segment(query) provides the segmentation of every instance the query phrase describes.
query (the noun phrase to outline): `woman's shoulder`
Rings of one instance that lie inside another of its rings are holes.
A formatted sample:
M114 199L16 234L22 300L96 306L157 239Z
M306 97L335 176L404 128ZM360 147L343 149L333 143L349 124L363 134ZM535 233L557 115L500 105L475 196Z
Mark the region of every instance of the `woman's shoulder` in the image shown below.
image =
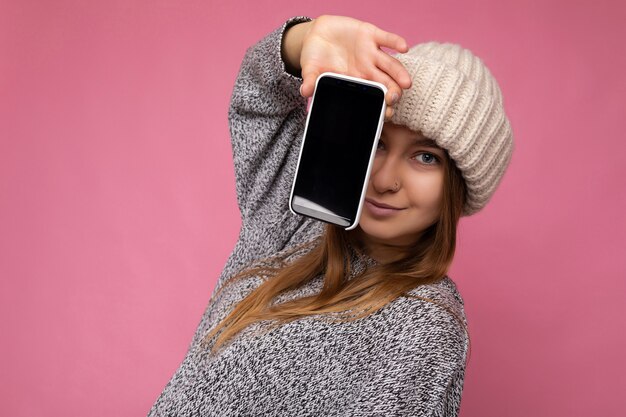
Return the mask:
M413 311L414 315L417 320L426 320L431 323L439 323L447 327L452 324L460 329L467 326L463 299L455 283L447 274L443 279L431 284L423 285L417 287L408 292L405 297L410 300L408 307Z
M434 298L438 301L441 301L451 305L457 305L464 308L464 301L454 281L447 275L440 280L431 284L421 285L411 290L406 294L422 297Z
M385 323L384 330L384 337L389 349L402 352L415 358L421 358L427 362L435 356L440 357L446 357L445 362L462 366L469 341L465 316L462 301L454 283L449 277L445 277L441 280L432 284L420 286L410 291L390 304L389 309L383 314Z

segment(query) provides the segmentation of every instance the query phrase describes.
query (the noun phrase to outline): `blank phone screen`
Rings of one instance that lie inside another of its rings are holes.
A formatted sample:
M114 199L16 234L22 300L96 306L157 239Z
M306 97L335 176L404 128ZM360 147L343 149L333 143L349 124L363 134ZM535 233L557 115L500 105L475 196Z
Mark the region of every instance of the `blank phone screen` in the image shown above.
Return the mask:
M306 201L306 205L318 211L340 217L351 224L356 216L367 173L368 165L375 141L385 93L379 88L333 77L326 76L319 79L312 105L293 191L294 201Z

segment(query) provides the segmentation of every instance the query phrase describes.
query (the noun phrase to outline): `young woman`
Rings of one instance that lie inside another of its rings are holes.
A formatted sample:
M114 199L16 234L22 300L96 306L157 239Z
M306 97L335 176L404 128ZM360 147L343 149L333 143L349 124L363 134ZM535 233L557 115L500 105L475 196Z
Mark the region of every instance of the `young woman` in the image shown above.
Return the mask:
M447 272L454 256L457 220L482 208L494 191L511 157L512 137L498 85L480 60L459 45L428 43L408 49L403 39L367 23L344 17L324 16L314 19L294 17L247 51L234 88L229 115L242 227L238 242L224 269L183 362L150 411L150 416L456 416L459 410L469 341L462 299ZM366 194L366 202L358 228L351 231L292 214L287 206L306 117L306 98L312 95L316 76L326 70L383 82L388 88L388 112ZM379 48L386 47L402 53L393 57Z

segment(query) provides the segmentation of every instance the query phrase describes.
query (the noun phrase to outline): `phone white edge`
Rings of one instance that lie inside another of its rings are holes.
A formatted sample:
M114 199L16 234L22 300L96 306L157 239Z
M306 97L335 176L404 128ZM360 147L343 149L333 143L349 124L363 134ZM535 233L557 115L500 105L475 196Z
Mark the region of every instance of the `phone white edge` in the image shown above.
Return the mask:
M317 86L320 79L325 76L330 76L364 84L380 88L383 92L385 97L388 91L385 85L381 83L373 81L336 73L332 72L324 72L318 76L316 80L314 93L312 97L308 112L300 146L300 150L292 184L289 201L289 209L295 215L301 215L293 210L292 206L296 179L296 175L298 171L302 154L303 147L307 132L310 118L317 90ZM345 228L345 230L351 230L357 227L359 223L365 196L378 143L384 123L384 118L386 110L386 102L384 99L379 117L378 125L375 139L373 143L367 170L355 218L353 224Z

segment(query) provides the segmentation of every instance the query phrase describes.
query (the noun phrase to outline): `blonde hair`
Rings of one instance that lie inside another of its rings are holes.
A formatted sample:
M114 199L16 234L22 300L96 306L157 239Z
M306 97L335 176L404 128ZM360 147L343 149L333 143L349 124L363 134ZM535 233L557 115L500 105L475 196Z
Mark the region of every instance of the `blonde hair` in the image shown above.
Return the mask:
M439 305L455 317L467 334L467 328L462 318L452 310L434 300L406 293L417 287L437 282L444 278L453 259L456 243L456 231L465 200L465 185L460 172L452 160L446 158L444 173L444 186L439 220L425 230L421 237L402 259L389 263L372 266L359 273L355 279L346 280L354 272L349 255L349 246L359 246L350 233L337 226L327 224L323 234L315 240L296 247L278 256L261 261L243 270L231 278L215 293L214 298L226 287L236 281L248 277L262 277L266 280L241 301L202 341L207 345L217 335L210 354L214 354L237 334L252 323L264 321L275 321L269 330L302 317L324 314L328 317L340 312L340 319L330 321L345 322L357 320L375 312L401 296L421 299ZM323 287L318 294L272 305L272 300L282 293L299 288L322 274L324 278ZM357 311L356 315L344 314L352 310ZM296 256L302 251L306 251L304 255ZM296 259L288 261L291 256Z

